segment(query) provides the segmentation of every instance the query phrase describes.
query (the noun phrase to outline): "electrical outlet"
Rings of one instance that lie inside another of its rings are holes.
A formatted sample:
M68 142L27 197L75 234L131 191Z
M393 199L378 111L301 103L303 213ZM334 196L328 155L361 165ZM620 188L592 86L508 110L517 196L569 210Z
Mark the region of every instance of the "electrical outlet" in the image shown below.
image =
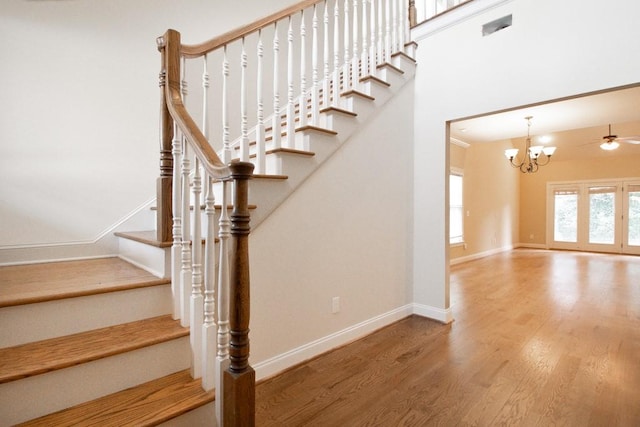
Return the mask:
M340 297L333 297L332 300L332 313L334 314L339 312L340 310Z

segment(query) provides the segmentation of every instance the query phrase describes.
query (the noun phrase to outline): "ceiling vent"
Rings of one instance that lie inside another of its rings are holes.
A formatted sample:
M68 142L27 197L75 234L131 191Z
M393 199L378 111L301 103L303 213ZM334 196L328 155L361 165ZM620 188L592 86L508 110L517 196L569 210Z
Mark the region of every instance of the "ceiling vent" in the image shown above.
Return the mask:
M492 34L498 31L506 28L512 26L512 16L511 14L495 20L485 24L482 27L482 35L487 36Z

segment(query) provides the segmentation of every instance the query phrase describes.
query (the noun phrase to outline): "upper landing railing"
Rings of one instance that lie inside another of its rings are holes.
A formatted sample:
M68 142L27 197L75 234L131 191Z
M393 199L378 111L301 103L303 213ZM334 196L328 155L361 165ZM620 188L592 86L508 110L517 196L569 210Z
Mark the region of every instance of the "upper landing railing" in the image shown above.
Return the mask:
M428 20L438 15L448 11L462 4L469 2L474 0L410 0L410 22L412 27Z

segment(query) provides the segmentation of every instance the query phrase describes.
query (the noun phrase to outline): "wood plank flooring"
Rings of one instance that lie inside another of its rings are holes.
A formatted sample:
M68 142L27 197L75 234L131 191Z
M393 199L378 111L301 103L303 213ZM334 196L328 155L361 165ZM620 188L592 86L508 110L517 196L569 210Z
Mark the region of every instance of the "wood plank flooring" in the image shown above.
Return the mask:
M256 393L257 426L453 426L462 425L489 426L499 425L520 426L640 426L640 257L521 249L451 267L451 301L455 321L447 326L421 317L412 316L349 345L331 352L259 384Z
M118 258L103 258L99 259L10 266L0 267L0 307L33 303L89 295L116 290L122 290L170 283L170 279L161 279Z

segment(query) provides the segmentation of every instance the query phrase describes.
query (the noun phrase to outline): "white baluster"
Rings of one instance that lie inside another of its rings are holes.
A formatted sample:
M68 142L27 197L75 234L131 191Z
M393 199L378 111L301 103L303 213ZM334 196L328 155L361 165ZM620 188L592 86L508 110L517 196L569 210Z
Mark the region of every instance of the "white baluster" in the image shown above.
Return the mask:
M322 91L323 91L323 107L326 108L330 106L330 62L329 39L329 7L328 0L324 0L323 30L324 28L323 37L323 48L324 70L324 75Z
M223 141L223 147L222 160L226 165L232 160L232 152L230 140L230 129L228 117L228 92L229 62L227 56L227 47L225 44L223 53L222 74L222 125L223 133L222 137Z
M384 27L383 23L384 19L384 11L382 8L382 0L378 0L378 35L377 40L378 42L376 46L377 48L377 54L376 65L381 65L384 61Z
M333 75L332 79L333 83L332 104L334 106L339 106L340 93L341 89L340 78L340 34L339 27L340 29L339 0L335 0L334 9L334 41L333 46L334 62Z
M181 265L182 235L182 207L181 196L182 186L180 185L181 175L181 163L182 151L181 136L175 123L174 122L173 131L172 150L173 162L172 211L173 211L172 234L173 240L171 252L172 256L172 285L173 307L173 319L179 319L181 314Z
M215 362L217 355L217 328L215 322L215 302L216 282L215 265L216 267L215 248L216 229L215 226L215 198L213 188L213 179L205 174L206 191L205 202L205 212L207 224L207 234L205 244L204 281L204 318L202 328L202 335L203 339L202 350L202 386L207 391L212 390L215 386Z
M295 140L295 120L294 97L294 92L293 47L294 38L293 35L292 16L289 16L288 39L288 66L287 70L288 88L288 99L286 121L286 131L287 135L286 144L286 148L295 148L294 138Z
M376 70L376 13L375 0L371 0L370 15L370 39L369 56L369 60L370 74L375 76Z
M263 61L264 51L262 39L262 30L258 30L257 58L257 96L257 114L256 137L256 166L255 173L260 174L264 174L266 169L265 138L264 112L263 95Z
M248 66L247 54L245 48L245 39L243 36L242 40L241 63L241 88L240 92L241 126L240 160L244 162L249 162L249 155L248 120L247 101L247 64Z
M404 52L405 48L406 38L406 34L407 28L409 24L408 17L408 5L402 0L398 0L398 8L399 16L398 20L399 26L398 24L399 51Z
M398 30L398 17L397 6L399 2L396 0L390 0L391 4L392 14L392 21L391 32L392 30L391 39L391 46L390 55L398 51L398 36L397 38Z
M306 126L308 117L307 114L307 78L306 80L307 68L306 29L304 10L302 10L301 13L300 36L300 89L299 108L300 126Z
M202 290L202 246L201 213L200 211L202 186L199 160L195 156L194 163L194 171L193 184L192 188L194 205L193 211L193 245L192 252L193 256L192 275L192 292L190 302L190 339L192 356L191 373L193 378L200 378L202 374L202 326L204 319L203 306L204 302Z
M182 214L182 236L181 265L181 326L188 327L190 323L190 317L189 313L191 289L192 271L191 248L190 223L190 164L188 144L183 136L182 153Z
M190 177L190 156L186 139L183 135L182 146L182 217L182 240L181 263L181 325L186 328L190 323L190 316L189 312L190 304L190 297L192 290L192 262L191 247L190 224L190 187L189 183ZM183 56L181 71L183 74L181 81L181 89L183 101L186 105L186 100L188 92L187 83L184 77L185 67L185 59Z
M319 44L318 35L318 26L317 5L313 5L312 32L312 78L311 101L311 118L310 123L315 126L318 126L319 104L318 94L319 90L319 77L318 60L319 53L318 42Z
M390 4L391 0L385 0L385 14L386 22L385 26L384 47L384 61L382 62L390 63L391 47L391 10Z
M425 14L424 18L425 20L430 18L434 16L438 13L437 7L436 0L431 0L425 3Z
M281 118L280 105L279 82L279 49L280 51L277 22L274 25L273 54L274 59L273 62L273 105L272 128L272 135L273 147L277 149L281 147Z
M223 426L223 404L224 397L222 392L223 388L223 374L229 364L229 276L228 241L230 237L230 230L231 222L228 215L227 208L227 198L228 184L225 180L222 184L222 210L219 222L219 238L220 242L219 247L220 258L218 270L219 272L217 298L218 308L217 312L218 316L217 346L216 369L216 413L218 426Z
M384 18L383 9L383 0L377 0L378 10L378 23L377 27L378 31L377 42L377 56L376 65L381 65L384 61L384 27L383 22Z
M193 216L193 237L194 245L192 249L193 254L192 277L192 292L190 300L190 338L192 357L191 374L194 379L202 376L202 325L204 321L204 299L202 287L203 282L202 263L202 234L200 204L201 204L202 182L199 158L194 159L194 173L192 190L194 203ZM203 72L202 77L203 95L202 118L202 132L206 139L209 140L208 121L208 102L209 76L207 68L207 55L203 56Z
M359 85L360 72L359 71L359 45L358 41L359 37L359 28L358 23L359 19L358 12L358 4L359 0L353 0L353 52L351 62L351 88L357 89Z
M351 57L350 54L350 21L349 4L350 0L344 0L344 52L343 77L343 90L347 91L351 89L350 64Z
M368 29L369 17L367 8L367 4L368 0L362 0L362 39L361 70L362 76L367 76L370 74L369 67L369 50L368 45L369 33Z

